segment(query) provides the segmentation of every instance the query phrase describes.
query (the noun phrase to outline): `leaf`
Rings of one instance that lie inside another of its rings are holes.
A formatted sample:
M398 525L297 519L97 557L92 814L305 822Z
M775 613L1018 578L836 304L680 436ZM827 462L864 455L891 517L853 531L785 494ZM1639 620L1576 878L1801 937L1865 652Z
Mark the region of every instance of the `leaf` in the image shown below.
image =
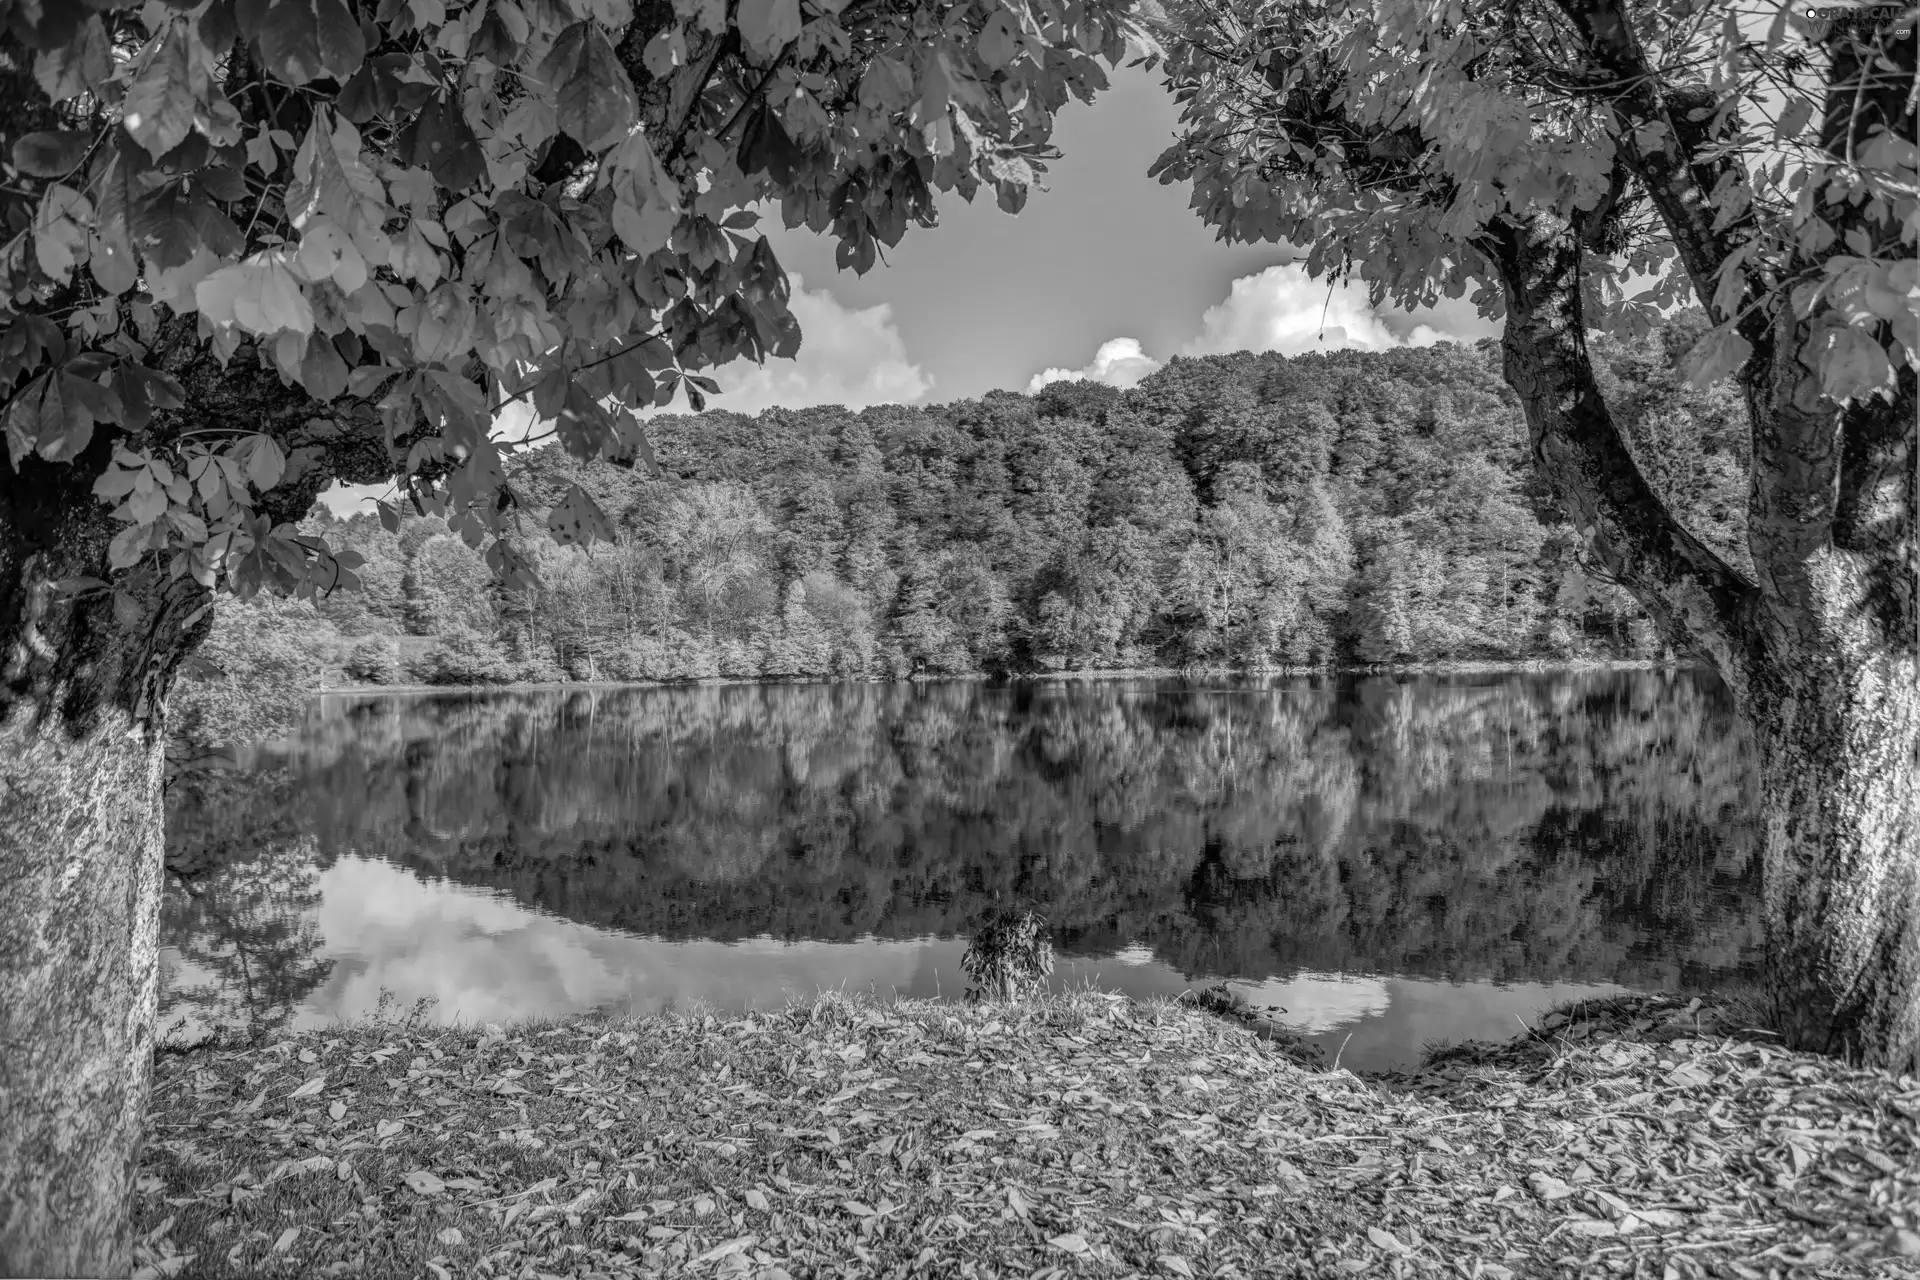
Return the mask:
M388 215L386 190L362 157L360 132L343 116L333 117L330 128L325 111L318 114L297 152L286 194L286 210L296 228L304 229L317 215L325 215L357 237L377 231Z
M576 483L570 485L567 494L549 515L548 527L555 540L563 544L588 545L595 541L615 542L615 533L610 521L588 494Z
M272 1251L276 1253L285 1253L290 1250L300 1234L301 1226L295 1225L288 1227L281 1232L272 1247Z
M310 1079L306 1081L287 1096L291 1099L297 1099L309 1097L319 1093L324 1088L325 1082L324 1074Z
M409 1188L423 1196L431 1196L441 1194L445 1189L445 1183L433 1173L423 1170L413 1170L404 1175L404 1181Z
M345 1117L347 1109L344 1103L336 1100L329 1107L329 1117L337 1122Z
M1370 1225L1365 1229L1369 1240L1377 1247L1395 1254L1401 1254L1412 1252L1390 1232L1378 1226Z
M257 435L250 438L245 466L246 476L255 489L264 492L279 483L285 469L285 456L276 442L266 435Z
M81 26L76 37L39 53L35 59L34 74L36 80L52 102L59 103L85 93L97 93L112 74L110 47L101 19L96 15L89 15Z
M1050 1238L1048 1242L1051 1247L1075 1255L1083 1254L1089 1251L1090 1246L1084 1237L1078 1233L1068 1233Z
M92 205L80 192L62 184L54 184L45 191L35 215L33 228L36 259L42 271L59 283L66 283L88 242L86 227L92 216Z
M383 1119L376 1125L376 1138L384 1139L395 1135L403 1131L406 1127L403 1122Z
M1686 358L1689 381L1696 387L1705 387L1733 373L1743 367L1752 353L1752 346L1737 333L1730 322L1715 327L1699 340Z
M770 60L799 35L802 25L799 0L740 0L736 21L742 40L748 51L762 60Z
M298 282L277 255L262 252L244 262L215 271L195 286L194 295L198 309L217 325L237 325L251 333L265 337L288 331L304 336L314 331L313 311Z
M647 44L642 55L642 61L649 73L657 79L666 79L675 68L685 64L686 60L685 38L678 28L671 27L657 33Z
M1886 352L1870 333L1859 327L1845 326L1828 330L1825 342L1816 345L1816 360L1823 392L1834 400L1843 402L1889 388L1893 382L1893 369Z
M1798 137L1813 115L1813 104L1807 97L1797 96L1789 100L1781 112L1774 129L1775 140L1790 140Z
M1550 1202L1566 1198L1573 1194L1573 1189L1566 1182L1540 1171L1536 1171L1528 1175L1527 1184L1542 1201Z
M124 591L114 591L112 598L112 604L115 620L124 628L131 630L139 627L145 616L145 611L136 599Z
M264 66L283 82L298 86L326 76L343 82L361 67L367 48L359 24L342 0L277 0L269 6L263 6L265 17L257 36Z
M1194 1274L1191 1265L1181 1256L1168 1254L1159 1256L1156 1260L1163 1269L1175 1275L1191 1278Z
M996 70L1006 68L1018 53L1018 28L1010 15L1004 11L995 13L982 29L976 41L976 52L983 64Z
M629 250L643 258L667 246L681 211L679 188L660 166L644 131L633 131L607 155L605 167L615 198L610 218L614 231Z
M186 22L175 21L153 41L122 102L122 119L129 135L156 159L171 151L190 135L199 98L194 86L188 46L189 34Z
M13 165L30 176L45 178L63 178L79 165L92 143L92 135L72 130L50 130L25 134L15 141L12 152Z
M458 192L486 177L485 155L474 132L457 106L445 97L435 97L419 113L398 139L399 152L410 166L429 168L439 184L449 192Z
M582 20L564 30L541 65L540 73L552 92L558 126L589 152L597 153L614 144L632 126L637 108L632 83L609 42L594 23Z

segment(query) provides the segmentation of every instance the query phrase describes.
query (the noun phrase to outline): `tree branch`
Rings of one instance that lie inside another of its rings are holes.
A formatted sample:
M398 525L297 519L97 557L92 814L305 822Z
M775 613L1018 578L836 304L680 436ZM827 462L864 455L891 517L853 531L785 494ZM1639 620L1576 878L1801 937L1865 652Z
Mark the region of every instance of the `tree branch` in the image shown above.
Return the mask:
M1675 520L1640 470L1597 385L1587 351L1579 283L1583 250L1576 229L1538 219L1526 227L1498 220L1475 242L1499 275L1506 300L1505 375L1522 399L1537 465L1603 564L1672 634L1684 636L1706 654L1738 692L1751 668L1756 589Z
M1663 219L1700 302L1717 324L1729 317L1714 312L1713 301L1720 268L1752 223L1750 212L1717 229L1710 197L1721 177L1736 165L1730 155L1702 161L1698 149L1706 137L1706 124L1686 119L1689 112L1708 104L1703 94L1697 104L1668 87L1649 65L1620 0L1556 0L1559 6L1586 42L1587 53L1602 75L1597 89L1625 122L1618 146ZM1658 126L1658 139L1650 138L1648 126ZM1754 317L1755 327L1764 327L1764 317Z

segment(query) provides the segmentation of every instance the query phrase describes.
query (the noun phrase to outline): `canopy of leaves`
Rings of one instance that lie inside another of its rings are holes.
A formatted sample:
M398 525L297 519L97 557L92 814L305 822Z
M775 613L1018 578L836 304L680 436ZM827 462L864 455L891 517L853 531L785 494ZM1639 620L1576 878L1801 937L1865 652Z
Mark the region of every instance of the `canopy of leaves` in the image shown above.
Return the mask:
M1714 322L1693 353L1702 384L1742 367L1761 329L1783 310L1813 321L1797 351L1833 403L1894 395L1897 369L1920 369L1920 195L1912 113L1914 11L1885 6L1850 27L1831 20L1841 10L1781 4L1763 15L1709 0L1178 0L1170 6L1167 79L1182 103L1182 136L1155 165L1163 181L1191 180L1195 208L1226 237L1310 245L1309 269L1366 280L1375 299L1413 306L1471 294L1486 315L1502 313L1502 296L1483 247L1487 228L1499 223L1595 226L1584 282L1588 324L1643 332L1691 288ZM1833 210L1854 210L1837 230Z
M206 586L310 592L350 581L357 564L263 515L261 495L279 484L345 475L336 458L375 442L414 506L440 516L507 578L525 573L507 540L518 503L489 430L503 405L527 399L575 455L635 463L649 456L634 410L714 389L695 370L737 357L793 356L800 342L783 271L756 225L765 210L838 239L840 264L864 271L913 224L935 222L934 192L993 190L1002 207L1016 211L1044 168L1053 115L1071 95L1089 100L1126 49L1132 27L1112 0L974 0L899 4L854 0L245 0L55 5L0 0L0 164L0 392L9 462L99 460L98 495L123 523L109 568L128 569L152 555ZM241 433L185 420L181 360L261 362L305 395ZM607 518L576 490L554 530L580 542L608 536ZM88 451L103 430L113 449Z

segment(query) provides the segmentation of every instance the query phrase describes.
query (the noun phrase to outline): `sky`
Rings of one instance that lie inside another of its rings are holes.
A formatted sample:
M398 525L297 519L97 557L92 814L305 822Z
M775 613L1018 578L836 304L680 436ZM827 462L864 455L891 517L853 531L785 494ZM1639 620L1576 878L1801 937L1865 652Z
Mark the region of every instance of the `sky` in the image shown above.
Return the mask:
M779 259L797 279L795 309L804 332L801 356L783 371L727 369L719 406L749 413L772 404L934 402L977 397L992 389L1037 390L1036 380L1078 375L1129 386L1172 355L1248 350L1302 351L1347 346L1371 349L1448 337L1469 340L1498 333L1464 302L1418 316L1372 312L1360 290L1329 292L1308 280L1285 245L1224 245L1191 209L1186 184L1161 185L1146 172L1176 132L1176 108L1153 74L1122 68L1092 106L1072 102L1059 114L1054 141L1062 153L1020 215L1003 214L985 189L971 206L951 192L940 196L940 226L914 229L865 277L835 270L832 239L779 226L777 215L764 223Z

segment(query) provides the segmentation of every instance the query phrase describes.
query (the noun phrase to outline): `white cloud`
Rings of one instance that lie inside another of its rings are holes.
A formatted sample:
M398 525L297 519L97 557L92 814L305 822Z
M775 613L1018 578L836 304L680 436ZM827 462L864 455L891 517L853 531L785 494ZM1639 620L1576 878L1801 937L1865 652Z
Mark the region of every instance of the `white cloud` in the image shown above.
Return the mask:
M1161 367L1161 363L1146 354L1138 340L1131 337L1116 337L1102 344L1090 364L1078 370L1051 367L1032 377L1025 390L1030 396L1054 382L1084 380L1102 383L1124 390L1135 385Z
M1244 351L1293 355L1341 349L1377 351L1404 346L1423 347L1446 341L1469 342L1500 330L1497 322L1486 322L1470 311L1461 314L1458 306L1425 309L1415 314L1380 315L1369 303L1364 288L1350 283L1329 288L1312 280L1300 265L1277 265L1233 281L1228 297L1202 314L1201 332L1183 346L1180 354L1196 356ZM1053 382L1082 379L1129 389L1161 367L1161 362L1146 353L1137 339L1117 336L1102 344L1091 363L1080 369L1049 368L1030 379L1025 391L1031 395Z
M790 307L802 330L802 347L794 360L770 359L762 366L742 358L710 372L723 391L710 402L713 407L750 415L767 408L837 404L856 409L886 403L911 403L922 399L934 388L932 379L919 364L910 360L888 303L858 310L845 307L827 290L807 290L795 275Z
M1375 351L1403 345L1368 303L1364 288L1349 283L1330 288L1309 278L1301 266L1281 265L1235 280L1226 299L1203 314L1201 333L1184 347L1184 354L1199 355L1244 351L1293 355L1346 348Z

